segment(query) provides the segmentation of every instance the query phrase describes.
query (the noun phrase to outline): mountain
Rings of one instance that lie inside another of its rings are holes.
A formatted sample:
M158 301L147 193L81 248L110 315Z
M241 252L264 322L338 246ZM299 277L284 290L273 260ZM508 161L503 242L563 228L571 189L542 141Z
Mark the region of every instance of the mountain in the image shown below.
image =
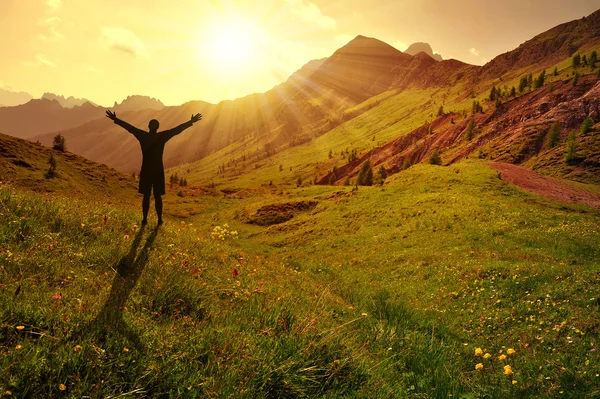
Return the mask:
M58 131L68 130L82 125L95 119L104 119L104 113L107 108L96 105L86 100L60 96L50 93L45 93L41 99L34 99L24 104L10 107L0 107L0 131L13 136L23 138L30 138L46 134L53 134ZM111 109L119 113L146 110L161 110L166 108L161 101L154 98L143 96L129 96L119 104L115 102L115 106Z
M600 146L593 134L583 135L577 139L580 159L571 164L565 164L564 160L569 134L573 129L579 129L587 115L594 120L600 120L600 82L592 75L588 75L574 87L570 80L554 82L552 89L543 87L507 101L495 110L476 114L473 118L454 113L448 113L437 118L430 124L423 125L404 135L375 148L350 162L337 166L335 173L328 173L320 179L320 184L329 184L333 181L342 183L345 179L356 177L362 164L368 159L375 168L383 166L389 174L399 172L416 163L427 161L435 149L441 153L445 164L453 164L471 155L491 160L525 165L542 172L585 182L600 184ZM550 127L555 124L560 127L556 145L550 147L547 138ZM470 120L474 121L475 131L473 139L466 139Z
M361 102L368 98L387 90L393 83L396 77L394 69L401 65L407 65L412 61L412 57L403 53L389 45L379 40L362 36L358 36L338 50L323 63L310 77L314 83L328 89L332 89L354 102Z
M61 106L65 108L72 108L76 106L80 106L86 103L89 103L93 105L97 105L86 99L81 98L77 98L70 96L67 98L61 95L57 95L53 93L44 93L41 99L55 100L58 101Z
M547 65L554 60L565 60L564 54L556 56L549 50L538 57L524 58L514 67L500 61L514 57L509 54L500 56L483 67L466 64L456 60L437 61L423 51L413 55L401 52L380 40L363 36L358 36L325 59L312 61L295 73L285 82L268 91L217 104L191 102L181 106L160 108L162 104L152 99L134 97L114 106L120 118L144 129L149 120L157 118L165 129L186 121L192 112L202 112L204 120L170 142L165 151L165 164L170 167L207 158L215 165L231 164L232 159L252 159L256 167L278 153L286 153L296 147L308 145L322 136L343 131L345 126L363 124L364 134L380 140L397 138L432 120L440 108L468 113L474 99L484 101L493 85L502 86L505 92L518 83L523 68L540 69L540 60ZM66 137L70 150L129 173L139 170L141 156L138 143L128 134L105 118L100 117L83 125L59 131ZM598 12L586 18L562 25L536 37L535 43L543 48L553 49L557 34L563 42L578 43L581 52L597 43L594 25ZM128 111L127 104L132 102L158 106L155 110ZM354 149L368 150L363 138L356 138L354 142L342 143L345 148L352 143L362 143ZM502 83L497 81L496 70L501 65L506 67ZM51 143L52 134L34 137L45 144ZM529 41L514 51L519 52L528 46ZM221 158L220 151L228 153L229 159ZM559 76L566 80L568 74L566 70Z
M25 92L17 92L7 89L0 88L0 107L12 106L16 106L30 101L33 97L29 94Z
M133 95L128 97L120 103L115 102L112 110L116 112L126 112L133 111L150 109L155 110L160 110L166 107L160 100L151 97L138 95Z
M510 71L528 67L534 65L539 68L555 64L579 51L600 45L600 9L592 14L584 18L559 25L521 44L518 48L498 56L483 66L482 78L499 77Z
M405 53L413 56L421 52L423 52L431 57L437 61L444 61L441 55L437 53L434 54L431 46L427 43L422 42L418 42L410 45L404 52Z
M23 138L27 138L44 133L67 129L83 124L102 115L104 109L87 102L81 105L70 108L64 108L57 100L41 99L33 99L26 103L18 106L0 108L0 131L13 136Z

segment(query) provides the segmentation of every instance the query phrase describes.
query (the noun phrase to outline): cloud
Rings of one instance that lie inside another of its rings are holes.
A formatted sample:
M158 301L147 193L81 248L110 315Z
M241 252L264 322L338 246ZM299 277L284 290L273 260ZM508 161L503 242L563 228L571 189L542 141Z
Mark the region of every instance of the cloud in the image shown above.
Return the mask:
M35 57L33 61L26 61L22 63L26 66L33 67L44 67L42 66L54 68L57 67L57 64L49 60L44 54L38 53Z
M96 68L92 66L88 66L87 69L88 72L92 72L93 73L99 74L103 72L103 70Z
M149 58L147 50L141 39L132 32L126 29L114 27L103 27L100 39L101 43L107 48L127 53L136 57Z
M62 0L44 0L45 4L53 11L55 11L59 8L60 8L62 4Z
M292 13L306 22L317 25L321 28L330 30L334 30L338 27L336 21L332 18L323 14L316 4L302 0L286 0L291 7Z
M469 51L472 54L477 57L481 56L480 55L479 51L474 48L470 48Z
M64 39L64 36L58 31L57 26L61 21L60 17L55 16L43 19L40 19L38 23L42 28L48 28L48 32L39 34L38 36L41 40L46 41L55 41Z

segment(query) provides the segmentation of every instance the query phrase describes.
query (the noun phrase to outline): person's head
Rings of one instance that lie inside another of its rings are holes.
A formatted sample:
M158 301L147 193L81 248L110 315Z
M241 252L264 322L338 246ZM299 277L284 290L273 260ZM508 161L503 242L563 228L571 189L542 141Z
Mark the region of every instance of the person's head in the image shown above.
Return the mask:
M153 119L149 122L148 127L151 133L152 132L157 132L159 127L159 121L155 119Z

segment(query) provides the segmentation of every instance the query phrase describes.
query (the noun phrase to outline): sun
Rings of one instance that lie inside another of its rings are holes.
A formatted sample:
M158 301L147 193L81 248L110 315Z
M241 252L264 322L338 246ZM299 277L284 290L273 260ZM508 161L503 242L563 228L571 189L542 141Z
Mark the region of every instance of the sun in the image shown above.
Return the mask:
M245 69L258 62L259 55L257 52L260 35L258 29L254 26L243 20L229 20L225 21L221 21L213 26L209 31L206 37L209 43L209 53L207 58L210 60L215 68L224 72L228 72Z

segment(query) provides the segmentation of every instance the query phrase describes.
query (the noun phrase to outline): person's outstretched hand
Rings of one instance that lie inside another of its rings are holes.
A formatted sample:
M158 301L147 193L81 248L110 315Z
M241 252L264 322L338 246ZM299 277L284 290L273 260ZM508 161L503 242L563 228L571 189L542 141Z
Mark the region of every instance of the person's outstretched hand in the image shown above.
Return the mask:
M117 119L116 113L112 112L109 110L107 110L106 113L106 117L107 117L112 120L113 120L113 121Z
M201 120L202 118L202 116L199 112L198 114L192 115L191 118L191 122L194 123L195 123Z

